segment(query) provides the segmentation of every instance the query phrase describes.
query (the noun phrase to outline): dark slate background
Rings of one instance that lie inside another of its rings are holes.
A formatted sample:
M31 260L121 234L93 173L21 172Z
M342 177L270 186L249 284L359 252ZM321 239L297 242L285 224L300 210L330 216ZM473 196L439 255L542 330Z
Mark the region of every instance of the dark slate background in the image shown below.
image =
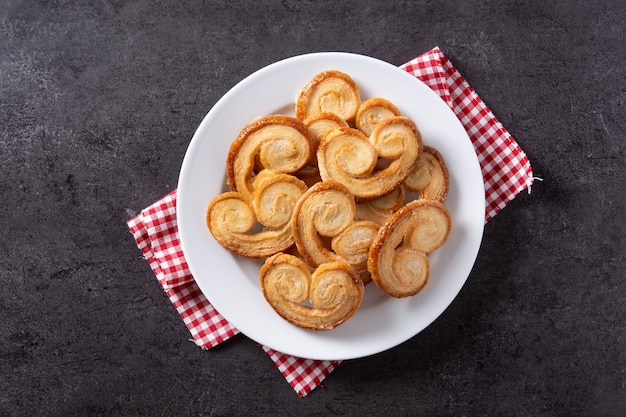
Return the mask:
M255 1L3 1L0 12L0 416L67 416L396 415L619 416L626 410L625 194L626 4L622 1L475 1ZM305 399L299 398L257 344L242 335L207 353L189 341L190 335L136 247L124 221L176 187L180 164L195 129L213 104L238 81L269 63L298 54L319 51L347 51L369 55L399 65L437 45L443 50L525 150L537 176L543 178L487 224L477 263L461 293L443 315L422 333L388 352L344 363Z

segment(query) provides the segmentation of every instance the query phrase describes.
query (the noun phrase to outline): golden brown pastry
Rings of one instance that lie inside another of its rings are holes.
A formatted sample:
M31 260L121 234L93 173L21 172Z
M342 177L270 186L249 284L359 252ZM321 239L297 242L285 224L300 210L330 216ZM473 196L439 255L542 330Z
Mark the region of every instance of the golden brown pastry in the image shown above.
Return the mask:
M326 113L317 113L307 118L303 121L304 125L309 129L315 140L315 152L317 148L317 145L325 135L337 127L348 127L348 123L343 119L333 113L324 112Z
M362 282L347 263L339 261L325 263L319 266L311 273L308 265L300 258L283 253L279 253L267 259L261 268L259 278L263 296L274 310L287 321L301 328L316 330L327 330L332 329L343 323L355 313L361 303L364 289ZM308 300L310 305L304 304Z
M327 133L338 127L347 127L348 125L345 120L332 113L318 113L304 120L303 123L309 130L313 139L312 148L312 154L310 159L306 166L297 172L296 176L304 181L309 186L321 181L318 166L316 153L319 142Z
M438 150L430 146L424 146L423 151L412 171L403 183L406 190L419 193L420 198L435 200L444 202L447 196L449 187L449 177L448 170L443 158Z
M312 78L300 91L297 96L295 110L296 118L303 120L320 113L332 113L349 123L353 122L361 102L359 87L349 75L339 71L333 70L327 70L319 73Z
M268 229L272 229L279 228L290 223L294 208L297 201L307 189L306 184L294 176L287 174L276 173L268 170L263 170L255 177L254 184L254 197L252 201L252 205L258 221L262 225Z
M393 297L405 297L417 294L427 283L430 271L430 265L427 254L441 247L448 238L451 227L451 218L449 213L442 203L432 200L419 199L409 203L392 215L380 229L373 243L369 253L368 266L372 279L381 290Z
M331 181L318 183L311 187L296 204L292 220L292 230L298 252L306 262L314 267L324 263L340 260L348 263L364 282L371 281L367 267L367 259L370 246L380 226L376 223L364 220L354 220L355 208L354 198L343 185Z
M364 283L370 282L371 278L367 266L367 261L370 247L377 234L379 228L379 224L369 221L364 220L360 221L355 221L340 233L331 239L331 248L342 260L346 261L359 276Z
M376 223L380 225L386 221L388 217L404 205L405 197L404 187L400 185L393 189L390 193L374 199L365 201L357 202L356 207L356 218L362 220L368 220Z
M378 123L369 138L358 129L344 128L337 128L326 135L319 145L317 155L320 174L324 181L335 181L345 185L357 199L364 200L376 198L389 193L409 175L422 150L422 141L420 132L412 121L405 117L392 117ZM387 162L381 165L380 160Z
M331 238L338 235L348 227L354 221L355 205L354 199L347 188L338 183L330 181L317 183L308 189L302 196L295 205L291 222L292 230L297 249L306 261L314 267L324 263L341 259L326 243L326 238Z
M440 248L446 241L449 235L452 224L451 215L442 203L432 200L418 200L408 204L407 211L412 212L409 216L411 219L411 229L405 232L405 244L415 249L426 253L430 253ZM407 215L401 212L401 215Z
M285 173L293 173L304 167L310 159L313 139L308 130L301 121L293 117L281 115L272 115L256 119L242 129L230 148L227 160L227 182L231 189L238 192L247 200L252 201L254 176L262 169L269 169L273 171Z
M252 201L248 201L241 193L233 191L224 193L212 200L207 209L206 220L207 225L214 238L225 248L241 256L256 258L263 258L285 250L293 245L294 241L290 223L294 207L297 201L306 190L306 186L303 182L288 174L275 173L265 170L255 180L255 194Z
M360 130L367 136L371 134L376 124L382 120L392 117L401 115L401 113L397 107L387 99L376 97L362 101L357 112L355 123L356 127Z

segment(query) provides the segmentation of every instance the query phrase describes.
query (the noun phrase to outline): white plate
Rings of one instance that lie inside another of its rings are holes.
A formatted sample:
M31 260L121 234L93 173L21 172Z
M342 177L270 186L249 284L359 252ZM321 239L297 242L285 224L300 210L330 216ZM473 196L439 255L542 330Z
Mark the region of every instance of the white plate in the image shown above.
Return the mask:
M192 273L202 291L217 310L232 324L250 338L275 350L303 358L334 360L351 359L375 354L396 346L414 336L430 324L449 306L464 284L476 259L483 233L485 206L482 176L474 149L460 122L442 100L424 84L404 71L388 63L369 57L346 53L331 52L302 55L280 61L257 71L239 83L220 99L202 121L192 139L183 161L178 185L177 206L178 224L183 251ZM413 119L422 133L424 143L436 147L442 154L449 167L450 189L446 205L451 213L453 225L449 238L443 247L430 255L431 273L427 286L415 296L402 299L388 298L373 283L366 286L363 302L354 316L334 330L320 332L300 329L279 317L263 298L258 281L258 272L261 262L235 256L221 247L213 238L205 225L205 213L210 200L225 190L225 161L231 143L243 127L258 116L280 113L293 114L294 100L299 89L319 71L334 69L349 73L360 87L362 98L380 96L392 101L405 115Z

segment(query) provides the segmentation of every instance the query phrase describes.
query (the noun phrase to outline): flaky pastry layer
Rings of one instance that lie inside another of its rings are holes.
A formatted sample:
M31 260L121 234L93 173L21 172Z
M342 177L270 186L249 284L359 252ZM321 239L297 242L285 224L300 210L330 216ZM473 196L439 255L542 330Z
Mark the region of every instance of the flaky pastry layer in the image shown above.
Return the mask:
M254 192L252 183L257 172L264 169L285 173L293 173L304 167L312 156L313 139L309 131L300 120L293 117L282 115L271 115L256 119L244 127L231 145L226 163L227 173L227 183L233 191L238 191L248 200L252 199Z
M353 122L361 102L359 87L349 75L340 71L334 70L329 70L318 73L299 91L296 100L295 112L298 119L303 120L320 113L331 113L335 114L349 123Z
M357 199L373 199L389 193L409 175L422 151L422 139L419 131L413 122L408 118L399 116L386 119L378 123L369 137L365 136L360 130L351 128L338 128L327 134L318 146L317 157L321 178L325 181L335 181L345 185ZM387 162L384 166L380 166L381 158Z
M308 265L300 258L288 254L280 253L267 259L261 268L259 276L259 280L264 298L277 313L286 320L298 327L315 330L327 330L332 329L343 323L355 313L362 301L364 286L362 282L349 265L341 261L337 261L321 264L311 273Z
M404 181L403 184L406 190L419 193L420 198L430 199L444 202L447 196L449 188L449 175L447 167L441 154L436 148L429 146L424 146L423 151L418 160L415 166L409 175Z
M420 199L407 204L391 216L380 229L369 252L368 261L368 268L372 279L380 289L391 296L400 298L414 295L421 291L428 281L430 270L430 265L427 254L439 248L447 239L452 225L450 214L442 203L437 201Z

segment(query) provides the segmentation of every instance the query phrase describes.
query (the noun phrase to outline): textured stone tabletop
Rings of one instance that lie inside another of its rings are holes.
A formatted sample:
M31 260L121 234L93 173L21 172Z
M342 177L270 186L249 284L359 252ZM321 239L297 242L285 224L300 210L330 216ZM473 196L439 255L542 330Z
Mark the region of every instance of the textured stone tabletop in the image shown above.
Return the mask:
M307 1L5 1L0 9L0 399L0 416L139 416L347 415L432 416L620 416L626 408L626 188L625 150L626 137L626 3L618 0L597 2ZM399 65L439 45L525 151L538 178L530 193L524 192L486 225L480 252L466 284L449 308L426 330L388 352L344 362L310 395L300 399L256 343L240 334L209 352L199 349L138 250L124 222L176 187L182 159L196 127L219 98L244 77L277 60L308 52L345 51L368 55Z

